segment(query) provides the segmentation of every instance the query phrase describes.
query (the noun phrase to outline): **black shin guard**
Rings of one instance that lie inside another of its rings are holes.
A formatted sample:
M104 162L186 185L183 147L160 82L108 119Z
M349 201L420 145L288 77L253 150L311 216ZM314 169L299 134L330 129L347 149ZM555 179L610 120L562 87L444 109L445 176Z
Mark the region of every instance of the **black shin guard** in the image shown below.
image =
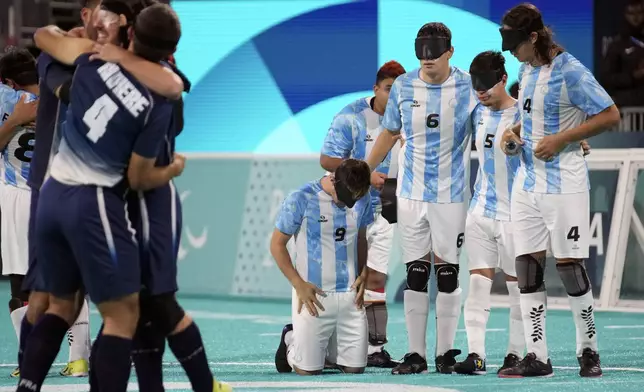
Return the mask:
M591 285L583 259L579 262L565 263L557 264L557 269L565 289L570 297L577 297L587 294L591 289Z
M366 313L368 322L369 334L369 343L373 346L381 346L387 343L387 331L388 313L386 303L382 302L379 302L366 306Z
M521 255L516 258L516 270L519 290L523 294L532 293L545 291L544 277L546 257L537 259L530 255Z

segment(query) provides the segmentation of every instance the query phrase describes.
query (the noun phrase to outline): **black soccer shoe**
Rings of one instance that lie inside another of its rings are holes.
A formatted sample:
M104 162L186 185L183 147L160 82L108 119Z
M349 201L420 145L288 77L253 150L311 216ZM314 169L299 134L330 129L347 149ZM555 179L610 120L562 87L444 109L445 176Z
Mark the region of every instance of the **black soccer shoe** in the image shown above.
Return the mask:
M545 363L539 361L534 353L528 353L517 365L499 372L498 375L501 378L513 378L536 377L552 377L554 374L550 359Z
M520 363L521 359L517 356L514 354L508 354L505 358L502 366L498 369L497 374L499 374L506 369L508 369L516 366Z
M275 357L275 364L276 368L279 373L287 373L292 372L292 367L288 364L287 353L288 348L285 341L285 337L288 332L293 330L293 324L288 324L284 326L281 336L280 343L276 352Z
M589 348L585 348L583 352L581 357L578 357L578 361L580 366L580 370L579 375L582 377L587 377L592 378L597 377L601 377L603 373L600 364L600 359L598 353Z
M443 374L449 374L453 373L456 362L455 357L461 354L461 350L456 349L452 349L442 355L436 357L435 362L436 372Z
M384 368L393 368L400 364L392 360L390 354L383 348L379 351L368 355L367 367Z
M409 353L404 356L403 362L399 364L392 369L392 374L397 375L418 374L423 373L427 373L428 369L427 363L426 359L421 356L417 353Z
M470 353L465 360L461 362L457 362L453 367L454 371L459 374L468 375L486 375L486 361L479 356L478 354L474 353Z

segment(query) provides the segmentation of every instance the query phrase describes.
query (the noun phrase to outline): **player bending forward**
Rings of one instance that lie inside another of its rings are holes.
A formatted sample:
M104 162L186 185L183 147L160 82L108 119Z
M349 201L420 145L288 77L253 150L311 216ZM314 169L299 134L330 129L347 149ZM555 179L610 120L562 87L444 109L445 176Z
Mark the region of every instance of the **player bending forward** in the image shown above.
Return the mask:
M364 160L369 154L382 128L380 124L387 102L392 84L397 77L405 73L404 69L398 62L390 61L382 66L376 76L376 83L373 88L375 96L360 99L345 107L334 119L323 144L320 161L324 169L333 172L344 159L351 158ZM391 199L381 202L381 193L372 187L371 198L375 214L374 223L370 225L367 231L368 253L367 265L369 271L365 294L365 303L369 328L369 345L368 366L391 368L397 366L383 346L388 342L386 332L388 317L385 288L387 278L389 257L393 243L393 224L395 220L395 189L390 192ZM398 171L398 153L401 147L395 146L375 171L385 178L396 178ZM393 189L396 183L391 183Z
M279 268L293 286L292 323L283 328L279 347L275 356L275 364L278 372L289 372L294 369L300 375L319 375L325 367L325 359L346 373L362 373L367 365L368 335L367 317L363 306L365 285L368 278L366 228L375 220L369 195L370 183L370 170L365 162L348 158L338 166L334 173L316 181L310 182L288 196L281 207L271 241L270 250ZM294 267L286 245L294 235L297 254Z
M521 164L513 185L511 201L511 214L521 306L528 354L520 363L499 373L500 377L520 377L551 376L553 372L546 345L546 291L544 283L546 253L549 243L557 263L557 269L568 294L576 330L576 352L582 377L597 377L602 375L598 350L591 285L583 262L589 255L589 179L587 166L579 142L615 125L620 121L620 115L611 98L597 82L590 71L553 41L551 32L544 24L539 10L533 5L524 3L511 9L504 15L501 30L504 50L509 50L521 62L519 102L521 117L520 126L504 133L503 143L511 140L522 146Z
M472 84L480 103L476 108L472 119L475 135L475 142L479 157L479 167L466 223L465 235L470 274L469 292L464 307L464 319L468 342L469 354L465 360L456 364L454 370L461 374L486 374L485 331L490 312L492 283L497 268L503 270L510 299L509 345L503 365L500 370L515 366L523 355L524 341L518 286L516 277L510 217L510 193L514 177L519 164L519 157L507 157L501 150L501 140L504 130L519 121L519 115L515 100L506 92L507 76L502 53L489 51L476 56L470 65Z

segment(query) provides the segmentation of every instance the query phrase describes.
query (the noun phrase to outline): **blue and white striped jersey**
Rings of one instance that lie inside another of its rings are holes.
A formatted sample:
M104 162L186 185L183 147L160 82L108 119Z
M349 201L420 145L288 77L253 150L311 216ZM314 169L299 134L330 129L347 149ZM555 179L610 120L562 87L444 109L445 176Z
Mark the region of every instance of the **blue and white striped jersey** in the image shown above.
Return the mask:
M276 221L276 228L284 234L294 235L296 252L295 266L301 278L328 292L348 292L357 277L358 263L358 232L360 228L365 228L374 221L374 215L369 196L362 197L351 209L338 207L333 201L332 196L326 193L319 180L308 183L290 194L283 203Z
M367 160L376 141L383 129L381 125L382 117L371 108L372 97L358 100L344 107L334 118L323 144L321 154L334 158ZM395 178L398 174L398 158L401 144L397 142L381 164L375 170L386 175L390 178ZM379 191L372 187L371 192L372 207L376 210L380 209L380 200Z
M520 161L519 156L506 156L501 147L501 140L505 129L517 123L520 119L518 105L502 110L494 110L479 104L473 114L473 124L475 131L475 144L479 159L479 166L469 211L474 214L497 220L510 221L510 200L513 183Z
M591 72L569 53L565 52L555 57L551 65L535 67L525 64L521 65L519 79L519 100L521 116L521 135L525 143L522 149L522 163L516 179L526 192L557 194L586 192L590 188L588 172L582 149L579 143L570 144L550 162L545 162L536 158L534 152L540 140L545 136L559 133L580 125L590 116L596 115L614 104L613 100L599 84Z
M5 184L24 189L30 189L27 183L29 177L30 165L35 144L35 130L31 127L22 127L17 129L8 143L2 151L2 163L4 167L2 180ZM31 101L37 98L35 95L22 91L17 91L3 84L0 84L0 124L8 119L23 94L27 95L27 102Z
M450 76L444 83L437 85L426 83L419 76L419 68L398 77L392 87L382 123L383 128L393 131L400 131L405 142L401 152L401 170L398 178L397 197L434 203L449 203L464 202L469 196L469 175L471 143L471 114L478 102L471 86L471 79L469 73L452 66Z

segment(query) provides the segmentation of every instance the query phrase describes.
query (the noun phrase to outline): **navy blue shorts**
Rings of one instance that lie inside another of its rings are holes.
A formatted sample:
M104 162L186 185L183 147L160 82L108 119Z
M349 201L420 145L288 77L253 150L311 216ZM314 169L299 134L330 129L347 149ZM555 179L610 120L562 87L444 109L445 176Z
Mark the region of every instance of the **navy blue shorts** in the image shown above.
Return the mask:
M182 217L181 202L173 182L167 185L145 192L131 192L128 201L130 218L137 233L137 240L140 246L141 273L142 285L149 294L154 295L176 292L178 288L177 283L177 261L182 225Z
M128 219L124 194L109 188L93 186L69 186L50 178L42 187L37 214L36 229L37 257L41 274L46 277L44 281L47 292L57 296L69 295L84 287L91 300L98 304L139 292L141 288L138 247L135 237L135 233Z
M39 189L35 188L31 188L31 192L30 211L28 227L28 270L23 282L22 290L27 291L39 291L41 292L45 290L41 274L39 272L36 255L36 245L35 232L36 218L39 196Z

